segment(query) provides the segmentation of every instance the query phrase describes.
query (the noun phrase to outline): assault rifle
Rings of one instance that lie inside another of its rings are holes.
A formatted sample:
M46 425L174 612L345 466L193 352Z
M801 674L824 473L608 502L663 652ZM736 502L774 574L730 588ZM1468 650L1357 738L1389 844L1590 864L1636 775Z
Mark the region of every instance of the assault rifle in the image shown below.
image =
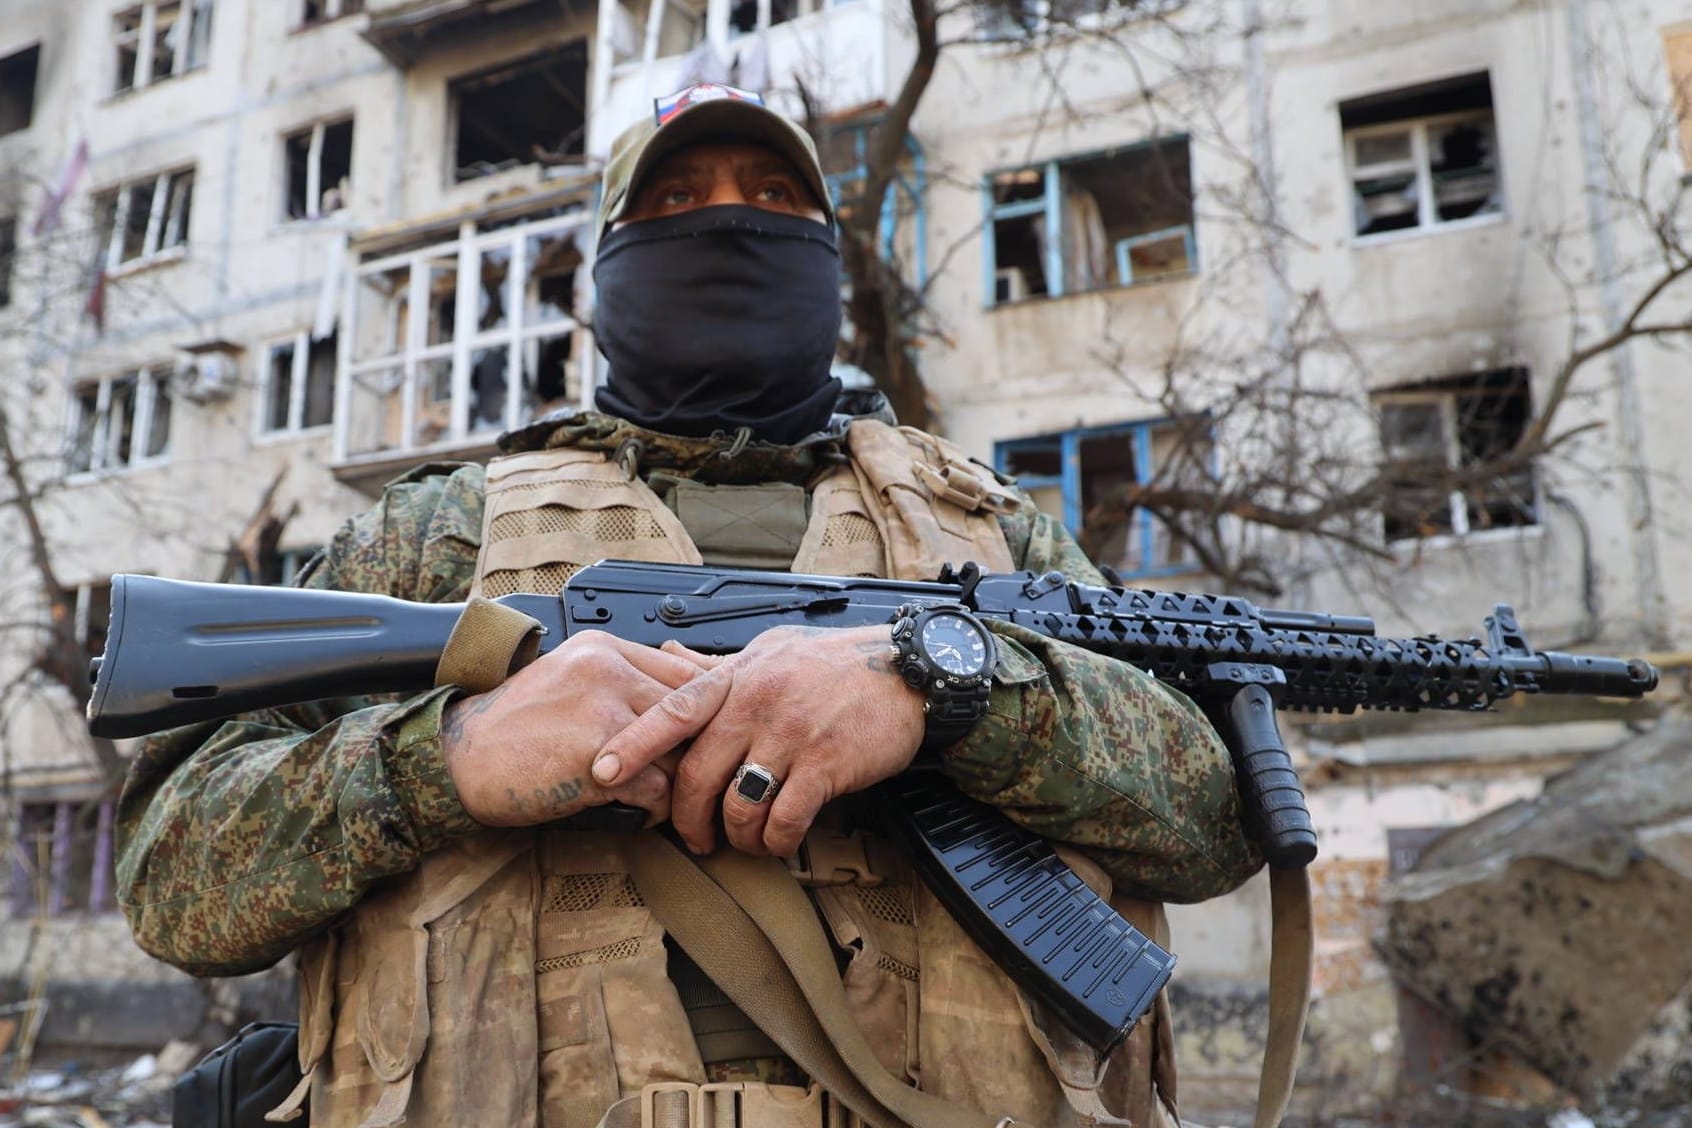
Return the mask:
M1645 660L1533 651L1508 605L1498 604L1481 639L1379 638L1368 618L1263 609L1239 598L1077 584L1058 572L985 574L972 564L946 569L936 582L909 582L609 561L578 571L558 595L514 594L498 599L541 622L543 654L580 629L598 629L653 647L671 638L702 653L734 653L766 629L784 625L848 627L889 623L901 606L959 602L984 619L1010 623L1129 662L1195 699L1217 725L1235 760L1245 816L1272 867L1306 867L1316 854L1316 838L1300 785L1276 723L1276 710L1481 710L1518 692L1639 698L1657 685L1658 672ZM380 595L195 583L123 574L113 577L106 653L93 661L89 727L94 736L121 737L324 697L420 691L432 685L440 657L464 604L415 604ZM1174 960L1092 894L1044 840L990 807L968 800L932 772L918 770L883 785L897 827L933 892L1017 983L1046 1003L1100 1054L1124 1038L1172 972ZM642 826L645 812L612 807L587 812L600 825Z

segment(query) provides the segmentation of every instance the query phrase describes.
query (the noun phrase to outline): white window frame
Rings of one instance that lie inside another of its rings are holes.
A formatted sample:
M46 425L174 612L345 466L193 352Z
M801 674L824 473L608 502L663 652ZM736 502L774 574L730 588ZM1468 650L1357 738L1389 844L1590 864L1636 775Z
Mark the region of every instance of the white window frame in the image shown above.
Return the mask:
M264 442L291 439L325 433L333 429L335 393L331 385L331 417L326 423L308 427L302 425L308 391L310 351L314 341L310 330L303 330L293 335L269 340L265 342L255 396L254 429L255 441ZM290 364L289 404L286 423L279 427L267 426L274 369L273 356L282 347L292 347L293 352Z
M282 136L283 160L283 185L281 205L281 223L311 222L344 209L349 201L343 199L340 207L328 212L320 211L320 204L323 191L322 176L323 146L326 132L329 128L355 122L353 114L316 121L311 126L287 133ZM289 215L287 194L291 178L288 162L288 147L290 142L308 132L309 136L306 159L306 213L302 218ZM349 160L348 186L351 181ZM356 138L356 123L353 131Z
M97 195L115 194L112 212L112 223L104 258L106 274L111 275L138 265L184 255L188 244L188 226L191 218L195 168L187 167L174 169L121 183ZM133 190L150 180L154 182L149 215L140 253L129 259L122 258L128 225L128 214ZM186 177L186 191L180 194L172 189ZM190 202L186 209L181 205L185 196Z
M175 368L169 365L153 365L132 369L94 379L76 381L68 400L65 447L68 476L76 479L97 477L143 469L168 463L174 432L167 437L163 451L147 456L145 437L151 434L160 385L168 384ZM111 426L113 386L132 377L136 380L135 415L131 430L131 447L127 461L119 461L116 450L117 434ZM82 419L82 391L91 386L97 387L94 423L89 440L89 466L84 469L68 469L75 455L77 437Z
M456 239L360 263L350 274L343 295L334 417L336 461L384 460L404 452L453 449L474 439L470 426L472 358L478 350L506 347L507 382L502 429L511 430L527 422L524 412L522 350L530 343L587 330L572 316L527 325L528 240L538 236L557 236L591 225L592 215L584 208L565 215L478 233L474 221L464 221ZM394 349L358 359L355 355L361 329L358 322L359 295L366 278L405 267L407 323L400 327ZM385 383L397 368L400 378L381 395L401 394L400 443L370 451L350 451L354 381L371 390L366 378ZM481 255L491 249L508 252L507 325L486 331L475 330ZM430 312L429 267L450 258L456 266L453 340L435 345L426 344ZM419 445L415 440L427 401L423 380L429 361L451 360L448 426L439 438ZM579 381L584 395L590 382L584 370Z
M135 30L130 32L114 32L112 43L115 52L132 42L135 50L136 64L130 85L121 87L113 84L114 93L119 94L141 90L155 83L205 66L209 58L210 44L206 44L205 57L193 58L195 19L202 11L209 15L213 8L212 0L144 0L113 15L114 19L139 11L140 19ZM154 74L154 47L160 12L176 11L178 48L173 52L170 73Z
M1435 231L1450 231L1500 222L1505 218L1503 164L1495 111L1489 107L1418 118L1408 118L1344 131L1349 190L1354 191L1359 180L1414 172L1417 195L1417 223L1411 227L1365 234L1357 234L1355 215L1351 220L1353 242L1365 244L1415 236ZM1494 191L1500 202L1496 209L1456 219L1440 220L1432 169L1430 134L1436 128L1472 122L1488 122L1492 130ZM1357 150L1359 140L1408 133L1412 148L1408 158L1364 165L1358 161Z
M1436 544L1471 537L1493 535L1517 536L1528 530L1536 530L1542 527L1539 473L1532 471L1535 519L1530 523L1477 530L1471 528L1468 513L1468 495L1454 488L1448 496L1449 531L1423 536L1404 536L1393 538L1387 543L1395 546ZM1424 390L1406 389L1379 393L1374 397L1376 406L1395 405L1433 404L1438 407L1444 448L1444 466L1447 471L1459 471L1463 464L1457 408L1461 389ZM1383 452L1390 467L1392 460L1383 436Z

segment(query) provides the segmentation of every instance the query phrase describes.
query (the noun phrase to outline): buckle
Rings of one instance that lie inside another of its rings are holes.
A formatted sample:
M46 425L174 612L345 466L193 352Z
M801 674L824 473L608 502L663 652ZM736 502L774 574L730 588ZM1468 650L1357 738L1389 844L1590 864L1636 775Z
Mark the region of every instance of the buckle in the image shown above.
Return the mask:
M704 1128L847 1128L858 1124L857 1118L842 1106L831 1100L819 1084L813 1081L808 1088L752 1082L722 1082L706 1084L698 1088L697 1124Z
M884 878L872 865L865 839L861 831L846 833L813 827L806 835L797 854L785 863L801 885L808 887L851 885L874 887L883 883Z
M694 1128L702 1123L699 1116L700 1098L699 1085L682 1082L659 1082L645 1085L640 1094L640 1128Z
M937 498L970 512L982 510L992 513L1008 513L1018 508L1019 500L998 486L996 482L990 483L971 467L948 460L941 471L936 471L933 467L920 462L913 462L912 468L917 478Z

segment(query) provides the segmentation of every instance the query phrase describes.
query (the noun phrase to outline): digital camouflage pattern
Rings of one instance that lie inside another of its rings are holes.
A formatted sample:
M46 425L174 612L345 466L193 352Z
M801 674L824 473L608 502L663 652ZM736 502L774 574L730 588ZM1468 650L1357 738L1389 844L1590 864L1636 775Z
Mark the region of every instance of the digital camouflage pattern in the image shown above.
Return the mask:
M454 691L447 687L407 699L366 698L326 701L176 729L143 742L122 791L117 822L119 896L138 943L151 954L198 975L230 975L265 968L329 926L383 879L410 871L441 844L483 829L461 808L438 741L442 710ZM1128 895L1161 901L1196 902L1234 889L1262 865L1242 826L1230 757L1196 705L1128 665L1013 627L994 624L1003 657L986 719L946 755L946 768L962 789L1043 835L1084 848ZM391 483L376 506L348 522L306 571L303 587L368 591L429 603L463 600L472 580L482 531L482 467L433 463ZM615 452L624 463L719 483L809 480L845 458L838 432L782 448L736 436L684 439L647 432L610 417L589 413L539 423L506 438L507 451L567 445ZM1001 519L1013 557L1026 569L1059 569L1084 582L1104 582L1065 529L1029 505Z

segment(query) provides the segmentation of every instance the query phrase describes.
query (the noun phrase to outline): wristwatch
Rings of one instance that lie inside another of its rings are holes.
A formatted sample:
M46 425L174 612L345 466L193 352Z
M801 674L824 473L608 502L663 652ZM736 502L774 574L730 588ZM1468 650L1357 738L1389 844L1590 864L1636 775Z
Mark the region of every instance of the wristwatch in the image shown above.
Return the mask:
M901 606L892 623L893 660L906 684L925 693L925 735L919 751L932 753L959 741L985 713L998 652L992 635L977 617L959 603Z

